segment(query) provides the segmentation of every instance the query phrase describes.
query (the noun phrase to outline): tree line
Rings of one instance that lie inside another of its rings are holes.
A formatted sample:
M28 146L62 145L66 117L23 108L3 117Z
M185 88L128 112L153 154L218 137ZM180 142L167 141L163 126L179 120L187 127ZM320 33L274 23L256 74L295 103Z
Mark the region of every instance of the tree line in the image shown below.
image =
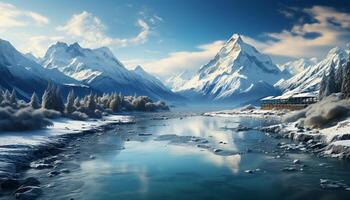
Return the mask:
M160 110L168 110L169 108L164 102L160 101L155 102L147 96L124 96L121 94L113 93L100 95L91 93L88 95L82 97L76 96L73 90L70 91L67 96L65 102L63 99L59 87L53 84L48 84L48 85L40 100L35 92L33 93L29 102L17 99L16 92L15 90L12 91L0 89L0 130L33 130L51 125L53 123L49 119L60 117L65 117L77 120L86 120L90 118L101 118L106 115L113 114L124 111L135 111L150 112Z
M329 69L328 75L326 75L326 72L324 73L320 84L319 95L319 100L322 100L323 98L328 96L333 93L341 93L343 99L344 98L350 98L350 54L349 56L349 60L343 65L339 65L337 69L335 69L335 65L333 61Z

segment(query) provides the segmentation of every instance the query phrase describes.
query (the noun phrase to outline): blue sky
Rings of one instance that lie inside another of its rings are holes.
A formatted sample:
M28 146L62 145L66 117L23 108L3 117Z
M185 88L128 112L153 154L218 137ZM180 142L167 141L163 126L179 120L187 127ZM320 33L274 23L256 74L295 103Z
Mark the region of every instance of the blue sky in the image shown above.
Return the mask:
M117 58L131 68L140 63L148 71L163 78L185 70L194 71L211 59L222 45L232 34L237 33L241 34L246 42L250 43L262 52L271 56L276 63L280 63L302 57L323 57L329 49L335 46L345 46L350 40L350 1L233 1L167 0L159 1L111 1L55 0L45 1L41 0L23 1L14 0L10 1L0 0L0 37L9 41L17 48L23 52L32 52L37 56L42 56L50 44L54 43L58 40L70 43L78 41L83 47L95 48L102 46L107 46L112 49Z

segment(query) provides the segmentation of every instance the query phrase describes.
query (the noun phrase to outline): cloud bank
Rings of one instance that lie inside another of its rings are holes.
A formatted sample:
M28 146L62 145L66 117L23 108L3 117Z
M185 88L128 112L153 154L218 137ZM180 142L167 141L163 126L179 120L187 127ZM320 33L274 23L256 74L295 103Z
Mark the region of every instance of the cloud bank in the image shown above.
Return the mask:
M5 29L19 27L24 27L32 25L41 26L48 24L50 22L48 18L40 14L35 12L18 9L17 7L11 4L5 3L0 2L0 29Z
M76 14L72 16L72 17L65 25L56 27L56 30L60 31L66 35L66 37L70 38L80 43L84 46L94 48L104 46L119 46L124 47L130 45L134 45L141 44L147 41L151 31L149 26L144 20L140 19L136 20L136 25L140 28L140 32L135 37L127 38L117 38L109 37L106 33L107 26L96 16L88 12L84 11L82 13Z

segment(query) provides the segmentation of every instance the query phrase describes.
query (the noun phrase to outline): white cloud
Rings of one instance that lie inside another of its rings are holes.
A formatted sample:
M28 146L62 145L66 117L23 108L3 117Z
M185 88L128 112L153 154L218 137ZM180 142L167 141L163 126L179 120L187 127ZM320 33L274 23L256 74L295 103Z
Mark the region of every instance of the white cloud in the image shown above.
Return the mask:
M295 24L290 30L286 30L276 33L269 33L267 34L271 39L265 42L265 47L261 49L266 53L272 55L292 57L317 57L324 56L327 50L335 46L345 46L350 37L349 27L350 29L350 14L339 12L332 8L321 6L313 6L313 7L301 10L302 13L307 15L312 18L312 22L302 23ZM316 37L306 37L312 33Z
M147 71L151 72L156 75L161 77L165 77L171 75L175 73L179 73L185 70L190 71L194 71L198 70L200 66L205 64L211 59L212 59L219 50L223 45L225 41L216 41L211 43L198 46L198 51L182 51L170 53L167 57L157 60L153 61L139 62ZM139 60L134 60L129 62L125 61L130 65L135 63Z
M146 42L150 34L150 28L146 22L142 19L138 19L136 25L141 29L138 35L134 37L128 38L117 38L109 37L106 33L107 27L102 22L99 18L88 12L84 11L82 13L73 15L71 19L63 26L60 26L56 28L59 31L66 33L67 37L72 37L73 40L80 42L83 46L92 47L108 46L113 45L122 47L134 44L140 44Z
M17 27L23 27L31 25L35 25L40 26L44 25L49 24L49 19L46 17L38 13L33 12L19 9L15 6L11 4L5 3L0 2L0 29L5 29Z
M34 54L35 56L40 57L44 55L48 47L49 46L55 43L64 39L64 37L60 36L47 36L42 35L38 36L35 36L29 37L29 39L21 45L20 44L19 49L23 52L30 52Z

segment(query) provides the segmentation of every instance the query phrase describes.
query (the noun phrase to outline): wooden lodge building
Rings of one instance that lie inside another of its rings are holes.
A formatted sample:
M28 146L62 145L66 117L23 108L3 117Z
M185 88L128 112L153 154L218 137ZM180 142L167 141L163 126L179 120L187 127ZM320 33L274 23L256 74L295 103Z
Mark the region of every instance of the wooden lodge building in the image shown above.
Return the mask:
M315 103L319 100L317 98L318 94L314 92L310 92L308 93L288 94L281 95L276 97L272 96L264 97L266 98L261 99L261 109L269 110L272 109L282 109L295 110L299 110L304 108L311 104Z

